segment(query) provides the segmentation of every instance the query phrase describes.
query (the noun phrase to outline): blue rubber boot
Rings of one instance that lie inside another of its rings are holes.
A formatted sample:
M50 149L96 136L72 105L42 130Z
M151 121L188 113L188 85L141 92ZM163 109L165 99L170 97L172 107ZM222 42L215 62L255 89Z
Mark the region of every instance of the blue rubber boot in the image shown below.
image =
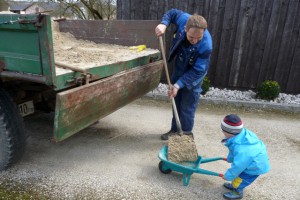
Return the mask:
M242 199L243 197L243 192L231 191L233 192L228 192L223 194L223 197L226 199Z
M225 182L223 186L227 189L231 190L231 191L235 190L235 189L231 183L229 182Z

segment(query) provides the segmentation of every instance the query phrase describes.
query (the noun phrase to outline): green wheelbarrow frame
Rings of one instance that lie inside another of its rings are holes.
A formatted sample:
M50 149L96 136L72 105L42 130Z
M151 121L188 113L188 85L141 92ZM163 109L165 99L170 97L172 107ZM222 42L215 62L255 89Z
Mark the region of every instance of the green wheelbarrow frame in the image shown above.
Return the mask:
M175 171L183 174L182 180L184 186L188 186L192 174L195 173L203 174L208 175L221 177L225 176L221 173L219 173L203 169L200 168L200 164L216 161L221 160L227 161L227 159L223 157L205 158L198 156L197 160L194 162L175 163L168 160L167 157L168 146L164 146L160 151L158 156L161 161L159 163L159 169L162 173L167 174L172 173L170 172Z

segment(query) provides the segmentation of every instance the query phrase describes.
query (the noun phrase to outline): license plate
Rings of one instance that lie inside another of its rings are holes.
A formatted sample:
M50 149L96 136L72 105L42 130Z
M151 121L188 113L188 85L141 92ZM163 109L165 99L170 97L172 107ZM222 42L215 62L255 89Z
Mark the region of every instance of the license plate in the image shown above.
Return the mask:
M28 115L34 113L34 108L33 101L28 101L26 102L25 102L21 104L18 105L19 112L20 112L23 117Z

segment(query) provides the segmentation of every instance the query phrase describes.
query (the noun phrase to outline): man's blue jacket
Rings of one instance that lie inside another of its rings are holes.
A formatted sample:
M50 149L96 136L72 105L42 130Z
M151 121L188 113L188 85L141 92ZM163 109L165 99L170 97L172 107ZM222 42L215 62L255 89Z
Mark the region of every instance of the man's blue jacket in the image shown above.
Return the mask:
M211 53L212 53L212 39L210 33L205 29L203 37L196 45L192 45L188 48L183 48L183 42L186 38L185 26L188 19L191 15L182 11L176 9L172 9L167 12L163 17L161 23L169 26L171 23L176 25L176 33L172 41L171 49L170 50L169 61L173 59L177 54L174 70L171 78L172 84L177 83L181 88L185 87L190 90L199 91L201 92L201 86L203 79L207 73L209 65Z
M250 175L260 175L268 172L270 169L269 161L266 148L263 142L252 132L245 128L243 128L241 132L235 136L226 140L225 146L227 146L229 150L229 153L227 157L228 162L232 163L230 168L227 171L224 176L225 176L226 180L232 181L237 177L243 172Z

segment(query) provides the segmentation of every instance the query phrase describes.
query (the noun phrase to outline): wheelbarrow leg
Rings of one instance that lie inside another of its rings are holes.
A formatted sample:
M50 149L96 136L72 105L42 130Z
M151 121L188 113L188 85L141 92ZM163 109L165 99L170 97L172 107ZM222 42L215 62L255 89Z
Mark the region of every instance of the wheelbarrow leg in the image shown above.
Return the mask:
M183 184L184 186L188 186L188 185L190 181L191 175L193 174L183 174L182 181L183 179Z

